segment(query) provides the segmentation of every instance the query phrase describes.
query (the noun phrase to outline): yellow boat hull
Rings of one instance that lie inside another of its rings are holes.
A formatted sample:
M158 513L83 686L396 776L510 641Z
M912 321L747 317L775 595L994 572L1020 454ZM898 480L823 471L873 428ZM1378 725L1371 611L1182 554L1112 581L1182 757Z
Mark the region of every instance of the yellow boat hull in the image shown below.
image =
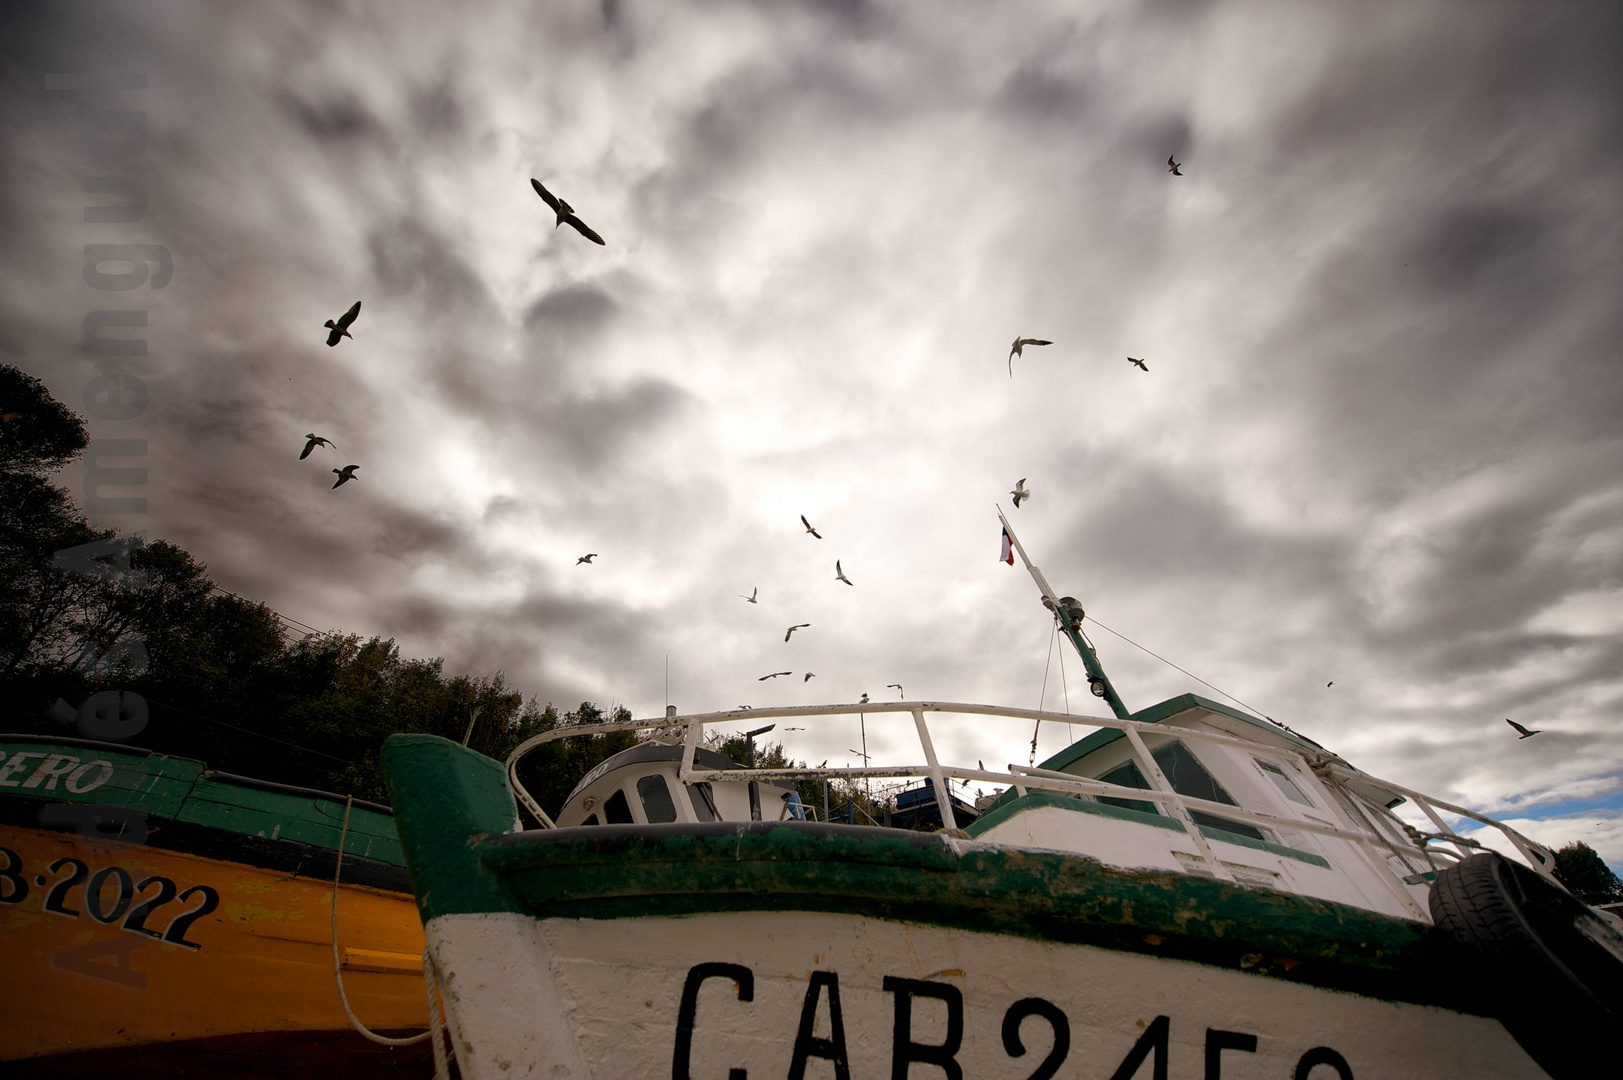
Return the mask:
M373 1047L350 1028L335 984L331 943L332 882L169 850L10 825L0 827L0 933L0 966L6 985L0 1058L64 1060L59 1055L105 1057L107 1051L168 1048L170 1060L185 1044L252 1047L254 1054L297 1043L301 1032L335 1046ZM408 895L344 884L338 889L338 932L345 990L356 1016L373 1031L397 1033L426 1030L428 1017L421 963L424 940L415 901Z

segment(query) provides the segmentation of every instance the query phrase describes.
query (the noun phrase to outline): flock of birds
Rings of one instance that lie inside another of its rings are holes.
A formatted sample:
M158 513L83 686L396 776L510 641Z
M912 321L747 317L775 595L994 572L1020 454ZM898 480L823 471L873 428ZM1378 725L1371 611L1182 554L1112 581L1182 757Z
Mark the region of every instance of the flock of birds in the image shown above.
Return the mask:
M530 182L534 190L555 214L555 228L568 224L587 239L599 245L605 245L604 239L577 216L569 204L555 196L537 180L532 178ZM329 319L323 325L329 332L325 343L330 347L336 347L343 338L355 339L349 329L359 316L362 302L358 299L350 308L336 319ZM338 449L329 439L307 432L305 448L299 456L300 461L308 458L317 446ZM333 490L356 478L357 464L352 464L331 470L338 478L332 485ZM579 558L576 563L590 563L596 554Z
M555 215L555 229L567 224L584 238L596 244L606 246L605 239L578 216L571 205L548 190L539 180L532 178L530 182L535 192ZM354 339L349 329L358 318L363 303L358 300L335 320L330 318L322 325L329 331L325 344L335 348L343 338ZM1013 359L1023 357L1026 346L1041 347L1055 344L1051 339L1017 336L1011 344L1007 364L1011 380ZM331 441L312 432L306 434L306 443L298 459L306 460L318 446L338 450ZM330 470L338 477L332 486L334 490L357 477L358 463ZM1010 491L1015 509L1032 496L1023 476ZM1540 734L1542 729L1528 729L1512 720L1505 718L1521 740ZM835 580L848 586L854 586L837 558L835 562ZM822 535L802 513L800 520L807 534L821 541ZM1170 175L1183 176L1182 164L1170 154L1167 163ZM783 641L788 644L796 631L810 628L810 622L788 626ZM1126 362L1147 373L1149 369L1144 359L1128 356ZM786 670L760 676L757 681L762 682L795 674ZM599 553L588 553L577 558L576 565L592 565ZM754 586L749 596L739 595L750 604L758 604L759 586ZM0 414L0 420L8 423L19 418L19 413ZM902 685L897 682L886 687L897 689L900 697L905 697ZM803 675L803 684L817 676L808 670ZM868 703L869 695L863 692L859 703ZM1334 686L1333 680L1325 685Z
M800 520L806 534L820 541L824 537L803 513ZM854 582L844 573L841 559L837 558L835 564L835 581L854 587ZM811 623L796 623L787 628L784 637L784 642L789 643L796 631L811 628ZM791 676L795 673L791 670L774 672L758 677L757 681L764 682L780 677ZM759 604L759 585L752 587L752 591L749 595L737 594L740 598L751 604ZM808 671L803 673L803 684L816 677L816 673ZM901 684L888 684L888 686L901 692ZM867 703L868 695L863 693L861 703ZM739 709L747 709L751 706L740 706Z

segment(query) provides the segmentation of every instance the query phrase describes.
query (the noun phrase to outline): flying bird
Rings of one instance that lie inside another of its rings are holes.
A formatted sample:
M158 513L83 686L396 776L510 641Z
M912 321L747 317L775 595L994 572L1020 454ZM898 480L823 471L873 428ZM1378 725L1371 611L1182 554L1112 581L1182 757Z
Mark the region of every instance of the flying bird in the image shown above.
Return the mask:
M1009 356L1009 372L1012 379L1012 360L1017 356L1023 357L1023 347L1027 345L1040 346L1052 345L1052 341L1044 339L1026 338L1017 337L1012 344Z
M578 558L576 566L584 563L587 564L592 564L592 560L597 557L598 553L589 553Z
M300 461L306 459L312 452L317 445L325 446L336 450L336 446L326 439L309 432L306 437L308 441L299 457Z
M1536 729L1530 730L1510 719L1506 717L1506 721L1518 734L1518 739L1524 739L1540 733L1542 729Z
M353 339L352 335L348 332L348 327L357 319L361 306L361 301L357 301L335 322L329 319L323 325L331 330L326 341L329 347L336 346L341 338L346 337Z
M796 624L796 625L789 627L783 641L788 642L795 631L802 628L807 628L812 624Z
M761 677L757 681L766 681L781 676L785 676L792 675L792 672L787 671L786 671L772 673Z
M906 697L901 684L887 684L887 688L894 688L898 689L899 697Z
M1025 488L1026 478L1021 478L1017 483L1016 488L1009 493L1013 496L1014 507L1018 509L1022 500L1030 498L1030 492Z
M1168 161L1169 171L1171 174L1180 176L1183 175L1181 171L1181 163L1176 162L1173 155L1169 155Z
M758 603L757 598L758 590L758 586L752 589L752 593L748 596L743 596L743 594L738 594L741 598L746 599L747 602L754 604Z
M840 565L840 560L836 560L836 580L840 581L848 585L854 584L844 575Z
M531 183L536 192L556 214L555 228L567 223L587 239L599 245L604 245L605 241L593 230L577 217L569 204L553 195L537 180L532 178Z
M1333 680L1326 682L1326 688L1330 687L1334 685L1334 681Z
M869 695L865 692L861 694L859 702L860 704L864 704L869 703Z
M339 477L332 487L334 489L349 481L357 478L354 474L359 467L358 465L352 464L344 467L342 470L336 469L330 470Z
M803 513L800 517L800 519L805 527L806 532L819 539L823 538L809 522Z
M807 682L810 678L815 677L815 673L807 672L803 678L803 683Z
M1129 363L1136 366L1147 373L1148 369L1144 360L1136 358L1128 357L1127 359Z

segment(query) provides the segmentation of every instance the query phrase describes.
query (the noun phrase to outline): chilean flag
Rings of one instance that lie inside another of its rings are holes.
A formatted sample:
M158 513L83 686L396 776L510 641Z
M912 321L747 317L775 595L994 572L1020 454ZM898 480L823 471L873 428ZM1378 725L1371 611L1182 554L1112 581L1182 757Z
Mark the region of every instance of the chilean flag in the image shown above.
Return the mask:
M1014 563L1014 557L1011 540L1006 528L1002 532L1000 560L1007 563L1012 566Z

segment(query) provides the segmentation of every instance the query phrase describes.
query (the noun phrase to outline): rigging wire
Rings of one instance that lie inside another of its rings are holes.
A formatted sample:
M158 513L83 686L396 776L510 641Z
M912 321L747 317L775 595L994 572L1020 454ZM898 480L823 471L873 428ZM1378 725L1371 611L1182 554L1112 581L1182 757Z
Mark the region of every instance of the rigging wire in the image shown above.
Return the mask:
M1271 717L1240 699L1190 672L1133 640L1107 626L1089 614L1085 618L1133 646L1242 706L1257 715L1272 721Z
M1052 662L1055 641L1058 634L1058 626L1057 621L1048 640L1048 651L1038 711L1042 711L1046 696L1046 687ZM1039 718L1035 723L1028 766L1034 766L1041 721ZM1063 654L1061 660L1063 670Z

